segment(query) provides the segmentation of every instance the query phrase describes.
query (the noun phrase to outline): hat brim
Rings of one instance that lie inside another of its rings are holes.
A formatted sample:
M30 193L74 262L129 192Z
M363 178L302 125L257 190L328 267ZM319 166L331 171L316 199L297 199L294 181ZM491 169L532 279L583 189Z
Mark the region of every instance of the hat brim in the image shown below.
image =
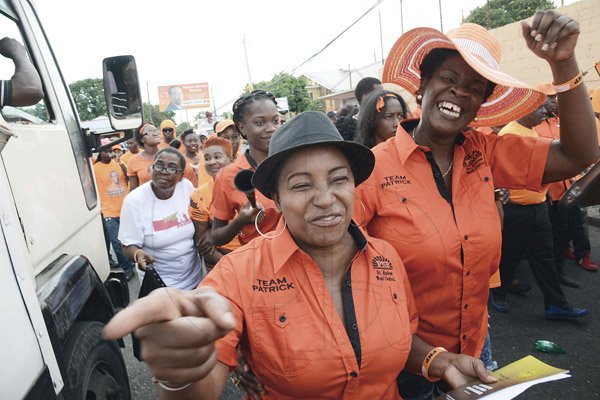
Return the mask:
M353 172L355 187L365 181L372 173L375 163L375 157L371 150L364 146L353 142L332 140L328 141L315 142L297 146L277 153L269 157L259 164L254 173L252 180L253 186L263 194L267 198L272 199L272 195L271 190L274 186L272 179L274 173L279 164L293 153L299 150L319 146L329 146L337 148L343 152L349 161Z
M428 28L416 28L407 32L398 39L392 48L385 63L382 76L382 82L388 82L396 84L404 88L412 94L416 94L421 84L420 65L427 54L434 49L441 48L453 49L458 51L467 64L483 77L497 85L491 96L481 106L474 121L469 125L474 127L483 126L494 126L503 125L527 115L540 106L546 100L546 95L517 79L509 75L491 67L496 62L482 45L478 47L478 43L463 39L453 39L434 29Z

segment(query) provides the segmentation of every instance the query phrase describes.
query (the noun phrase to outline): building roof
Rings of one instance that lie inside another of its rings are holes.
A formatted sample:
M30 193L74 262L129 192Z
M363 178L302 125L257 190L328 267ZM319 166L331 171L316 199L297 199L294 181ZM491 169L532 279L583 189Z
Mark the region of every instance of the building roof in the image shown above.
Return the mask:
M375 77L380 78L383 67L382 61L379 61L350 71L343 69L315 72L309 72L302 74L304 76L334 93L353 90L356 85L362 78L369 77Z

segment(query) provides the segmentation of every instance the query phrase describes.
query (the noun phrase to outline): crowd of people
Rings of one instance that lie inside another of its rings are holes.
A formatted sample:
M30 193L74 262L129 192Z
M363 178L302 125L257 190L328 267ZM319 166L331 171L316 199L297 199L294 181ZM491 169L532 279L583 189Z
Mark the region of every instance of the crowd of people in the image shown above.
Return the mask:
M381 80L399 85L415 96L417 107L411 111L400 94L384 89L379 78L364 78L356 87L357 106L347 106L337 113L303 112L283 124L273 94L257 90L235 101L232 120L218 121L209 137L187 130L178 137L173 121L163 120L158 128L146 122L128 144L128 152L121 156L118 145L99 154L94 165L108 240L130 279L136 264L140 279L151 262L167 285L121 311L105 328L107 338L117 338L134 331L142 343L142 354L163 398L218 398L229 377L250 395L271 398L385 398L428 399L475 379L491 384L496 380L487 373L494 368L488 329L488 299L495 310L509 313L508 293L522 294L533 287L518 278L517 262L525 257L544 296L543 314L549 319L579 319L589 312L568 302L560 285L578 286L564 271L565 257L572 256L585 270L596 271L580 208L563 209L556 203L575 177L600 159L599 137L600 88L589 100L574 53L578 34L577 22L554 11L537 12L531 23L522 23L525 44L533 54L549 63L554 83L533 88L499 70L501 44L482 27L468 23L446 34L427 28L416 28L398 39L386 61ZM248 175L253 189L242 189L240 182Z

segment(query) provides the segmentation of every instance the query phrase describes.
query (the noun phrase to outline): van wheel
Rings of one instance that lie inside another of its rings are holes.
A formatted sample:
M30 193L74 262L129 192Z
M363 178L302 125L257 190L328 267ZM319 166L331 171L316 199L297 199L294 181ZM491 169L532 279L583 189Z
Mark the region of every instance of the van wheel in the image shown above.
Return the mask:
M79 400L98 400L102 399L115 400L127 400L131 399L127 370L118 344L114 341L108 341L102 338L102 330L104 325L95 321L87 321L74 324L65 343L64 351L66 370L66 380L65 385L68 390L68 399Z

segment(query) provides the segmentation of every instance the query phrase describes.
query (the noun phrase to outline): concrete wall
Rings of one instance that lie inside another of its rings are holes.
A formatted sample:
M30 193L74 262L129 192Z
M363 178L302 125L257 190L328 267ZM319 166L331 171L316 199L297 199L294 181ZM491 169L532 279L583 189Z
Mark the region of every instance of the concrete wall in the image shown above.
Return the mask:
M503 51L501 70L514 76L533 86L543 82L551 82L552 78L550 69L545 61L537 57L528 49L522 36L520 22L516 22L490 31L502 43ZM567 6L558 8L557 11L567 15L578 21L580 25L580 33L576 50L576 54L580 68L584 69L600 61L600 0L583 0ZM584 78L587 88L600 88L600 77L596 71L592 69Z

